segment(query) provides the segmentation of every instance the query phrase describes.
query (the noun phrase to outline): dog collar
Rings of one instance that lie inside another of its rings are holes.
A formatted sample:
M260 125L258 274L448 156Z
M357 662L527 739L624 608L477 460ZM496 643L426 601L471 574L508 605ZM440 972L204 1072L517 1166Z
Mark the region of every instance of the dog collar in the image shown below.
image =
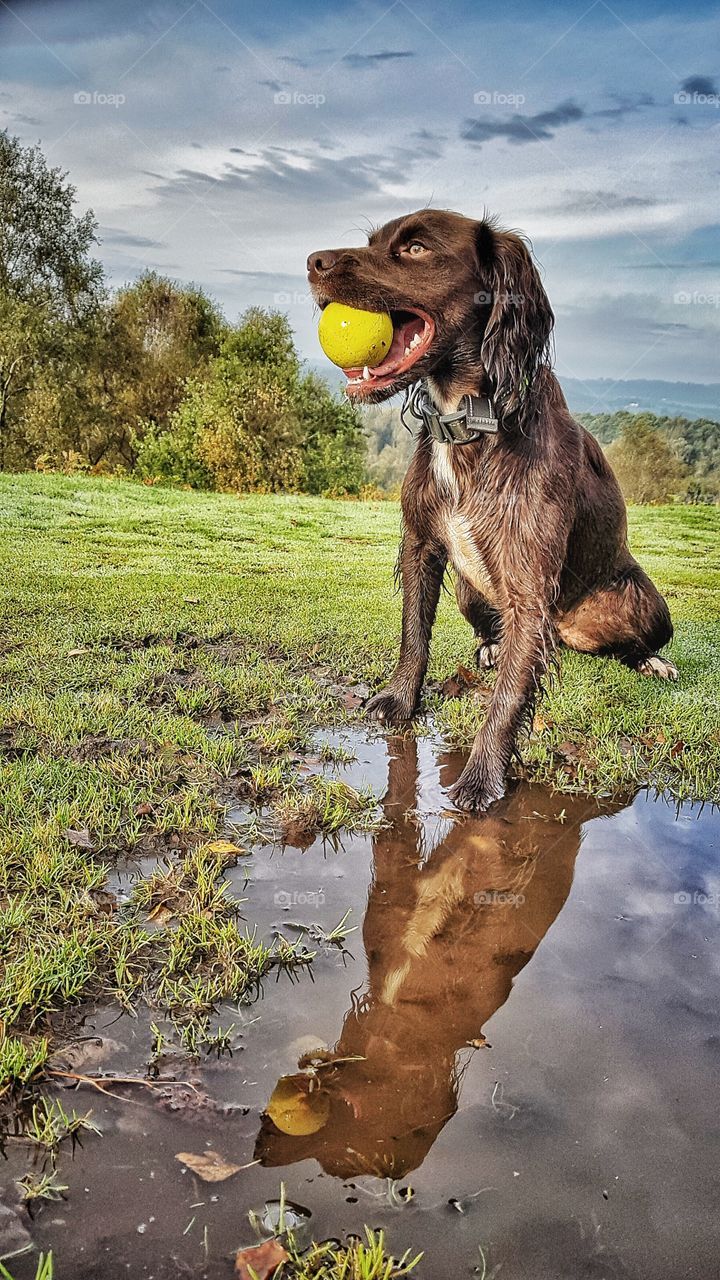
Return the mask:
M411 434L419 434L406 420L406 413L424 424L433 439L446 444L466 444L476 441L480 435L498 433L499 424L492 399L488 396L464 395L457 411L442 415L435 406L425 380L421 380L407 388L400 414L402 423Z

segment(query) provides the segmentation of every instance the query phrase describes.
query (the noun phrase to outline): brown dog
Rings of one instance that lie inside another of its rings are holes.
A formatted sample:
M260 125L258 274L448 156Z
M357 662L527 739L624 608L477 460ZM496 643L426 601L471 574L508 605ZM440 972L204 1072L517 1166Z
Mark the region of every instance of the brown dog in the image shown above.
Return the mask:
M402 489L403 534L399 562L403 591L402 639L398 665L386 689L370 701L367 712L384 722L403 722L414 713L427 666L431 632L446 565L455 569L458 606L476 631L479 663L499 668L492 701L465 768L451 794L459 808L481 811L503 794L505 776L522 726L527 719L557 638L578 651L614 656L642 674L677 679L676 667L656 653L673 635L667 604L628 550L625 504L599 444L572 418L550 365L549 345L554 316L525 242L517 235L448 211L424 210L386 224L370 236L366 247L315 252L308 259L308 277L320 308L332 300L368 310L391 312L395 337L386 359L374 369L346 369L348 396L377 403L421 380L409 406L421 423L417 447Z

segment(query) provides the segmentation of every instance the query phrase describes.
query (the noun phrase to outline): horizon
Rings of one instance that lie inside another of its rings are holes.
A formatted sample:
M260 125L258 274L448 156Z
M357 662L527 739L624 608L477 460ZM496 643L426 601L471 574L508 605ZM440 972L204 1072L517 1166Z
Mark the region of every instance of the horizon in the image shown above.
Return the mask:
M252 304L287 311L303 359L322 360L304 268L306 255L316 248L362 243L367 228L427 203L481 217L485 209L530 237L556 317L556 368L560 379L715 383L720 309L716 145L720 130L717 48L718 14L701 0L677 14L668 3L564 3L547 13L515 1L491 24L492 9L453 2L438 15L422 3L331 5L317 0L296 12L285 2L245 5L241 16L228 0L160 0L146 8L137 0L111 10L93 0L0 0L3 65L0 125L68 172L80 209L93 208L102 240L97 253L114 288L150 269L204 287L232 320Z

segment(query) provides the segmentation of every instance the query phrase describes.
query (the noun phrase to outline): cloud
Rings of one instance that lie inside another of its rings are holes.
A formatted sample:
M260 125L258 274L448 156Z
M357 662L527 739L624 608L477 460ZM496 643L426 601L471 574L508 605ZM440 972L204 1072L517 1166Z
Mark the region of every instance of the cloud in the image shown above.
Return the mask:
M717 95L720 91L712 78L702 75L693 75L684 80L681 87L684 92L712 96Z
M430 153L426 143L414 147L388 147L383 155L376 152L348 154L338 157L322 155L315 151L269 145L246 163L225 162L216 172L186 167L178 168L170 178L152 174L161 181L157 193L186 196L194 191L199 195L240 191L264 194L273 198L282 195L283 200L305 199L310 203L343 199L383 192L397 181L398 172L410 173L416 164L426 163Z
M413 50L385 50L376 53L366 54L349 53L344 56L342 60L354 69L361 69L374 68L388 61L412 58L416 56Z
M617 94L611 95L617 101L615 106L597 110L590 113L593 117L610 119L614 118L621 119L640 110L645 107L655 106L655 100L650 94L644 93L633 98L625 97Z
M655 196L635 195L622 195L612 190L596 189L587 191L568 191L564 199L554 205L545 206L545 211L552 213L565 213L588 214L600 209L609 209L614 210L650 208L658 205L659 201Z
M505 138L511 142L519 145L552 138L556 129L565 125L577 122L587 116L585 110L572 101L568 100L551 109L529 116L521 114L515 114L506 120L498 119L467 120L461 132L461 138L476 145L480 145L495 138Z
M288 82L282 82L275 79L264 79L257 82L261 85L269 88L274 93L280 93L286 86Z
M121 229L108 227L100 227L100 234L102 242L132 248L160 248L165 247L165 242L128 232Z

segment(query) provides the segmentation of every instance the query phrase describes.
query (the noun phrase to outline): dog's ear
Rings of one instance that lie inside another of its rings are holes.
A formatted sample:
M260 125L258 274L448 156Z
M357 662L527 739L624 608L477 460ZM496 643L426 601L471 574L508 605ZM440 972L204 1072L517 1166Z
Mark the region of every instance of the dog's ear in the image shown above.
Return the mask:
M476 243L479 275L484 287L478 296L479 303L490 308L481 344L481 357L489 379L498 409L506 419L515 416L532 402L533 384L538 369L549 361L550 339L554 318L549 302L528 248L523 239L515 233L496 230L489 222L478 223Z

